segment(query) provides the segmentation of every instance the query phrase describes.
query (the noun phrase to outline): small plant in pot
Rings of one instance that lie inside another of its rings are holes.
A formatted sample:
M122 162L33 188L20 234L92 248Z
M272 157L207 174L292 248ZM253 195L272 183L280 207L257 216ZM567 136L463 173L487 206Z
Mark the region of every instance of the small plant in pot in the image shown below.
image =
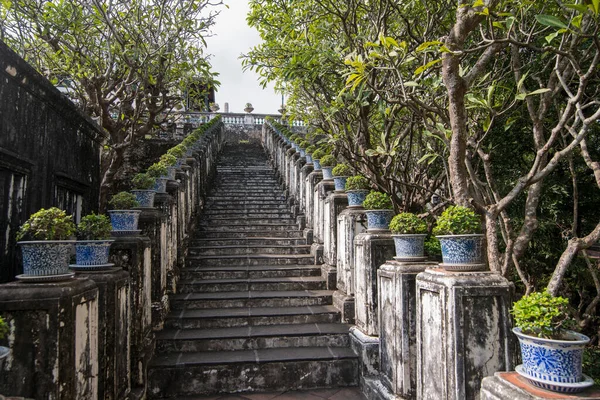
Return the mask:
M479 233L481 229L481 222L480 218L472 209L461 206L449 206L437 220L433 233L440 241L443 263L439 265L448 271L475 271L483 269L485 265L483 262L483 235Z
M16 277L25 280L34 276L33 280L37 277L58 277L63 276L70 279L71 275L68 269L70 255L75 241L71 239L75 232L75 225L71 216L67 215L65 211L54 207L47 209L41 209L32 215L21 227L16 236L18 243L21 247L23 259L23 274Z
M4 346L0 346L0 371L4 370L3 369L4 360L7 358L10 352L9 348ZM8 325L2 317L0 315L0 340L4 339L8 333L9 329Z
M154 198L156 193L154 189L156 182L156 178L153 177L146 173L137 173L132 180L132 184L133 188L130 192L135 195L140 207L153 207Z
M176 167L175 166L177 162L177 158L170 154L166 153L160 156L159 162L160 163L167 167L167 172L166 177L171 180L175 180Z
M334 182L336 192L342 192L345 190L346 182L347 178L352 174L352 168L346 164L342 163L338 163L332 170L332 174Z
M306 155L306 147L307 149L310 145L309 141L303 140L299 143L300 153L300 157L305 157Z
M427 226L426 222L413 213L404 212L393 217L389 225L395 243L396 255L395 259L399 261L418 261L425 260L424 251L424 243L427 236Z
M326 156L326 152L322 149L317 149L312 153L312 157L315 171L320 171L321 169L320 159Z
M140 232L137 228L139 217L141 210L135 210L133 209L140 206L134 195L128 192L122 191L113 196L109 202L110 209L108 211L111 221L113 235L133 235Z
M183 158L187 152L187 148L182 144L178 144L167 151L167 154L174 156L177 160L175 166L179 169L183 164L185 160Z
M553 297L548 291L532 293L523 297L513 305L512 313L514 317L515 325L513 331L518 338L520 343L523 364L516 367L516 371L533 385L548 390L566 393L578 392L594 384L593 380L582 373L582 360L584 348L590 339L586 336L571 330L577 325L571 316L568 299L560 297Z
M332 180L333 178L332 169L337 165L337 161L333 155L327 155L323 157L322 157L320 161L321 166L323 173L323 179L328 180Z
M309 145L305 150L306 163L311 164L313 163L313 159L312 155L317 148L313 145Z
M155 179L154 190L158 193L166 193L166 188L167 182L169 178L167 176L168 172L168 168L163 162L158 162L153 164L147 169L146 174Z
M392 201L388 195L384 193L375 191L371 191L366 197L363 204L367 218L367 228L369 232L388 231L390 222L394 214Z
M76 264L71 266L72 269L92 269L111 266L108 262L110 245L115 240L110 240L112 226L108 217L104 215L98 215L93 213L83 217L77 227L76 235L78 240L75 245L76 251Z
M347 178L345 187L348 198L349 207L354 208L359 208L363 207L363 203L370 189L370 182L364 177L360 175L355 175Z

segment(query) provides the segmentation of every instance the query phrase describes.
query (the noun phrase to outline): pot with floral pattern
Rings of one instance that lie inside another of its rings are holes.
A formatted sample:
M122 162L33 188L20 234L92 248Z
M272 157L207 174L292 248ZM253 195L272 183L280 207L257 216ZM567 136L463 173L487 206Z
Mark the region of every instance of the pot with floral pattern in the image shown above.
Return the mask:
M393 205L389 196L383 192L371 191L366 197L363 203L363 207L366 209L365 212L367 219L367 232L380 232L389 230L389 225L393 216L394 216Z

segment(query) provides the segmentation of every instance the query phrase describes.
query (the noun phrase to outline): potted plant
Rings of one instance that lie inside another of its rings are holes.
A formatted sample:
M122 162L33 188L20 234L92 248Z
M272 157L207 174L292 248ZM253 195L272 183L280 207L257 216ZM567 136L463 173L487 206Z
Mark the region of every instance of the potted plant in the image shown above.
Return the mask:
M10 350L9 348L4 346L0 346L0 371L4 370L3 369L4 360L9 356ZM0 340L5 338L9 331L8 325L2 317L0 315Z
M449 206L438 219L432 233L440 240L443 263L439 265L447 270L462 271L474 271L482 269L485 265L483 263L483 235L479 234L481 227L480 217L471 209L463 206Z
M334 181L335 188L336 192L343 192L345 189L347 177L351 175L353 169L349 165L342 163L338 163L332 170L332 174Z
M175 165L178 169L179 168L183 165L184 161L183 157L184 157L187 151L187 150L186 146L181 143L171 148L167 151L167 154L174 156L177 160Z
M321 169L320 159L327 155L324 149L319 148L312 153L312 157L315 171L320 171Z
M76 264L70 267L74 269L86 269L110 266L108 262L110 245L114 240L109 240L111 233L112 227L108 216L92 213L81 218L80 222L77 226L76 235L78 240L75 245L76 253Z
M146 173L137 173L132 180L132 184L133 188L130 192L135 195L140 207L153 207L154 198L156 193L154 189L156 182L156 178L153 177Z
M162 162L158 162L153 164L147 169L146 173L151 177L155 179L154 190L158 193L166 193L166 186L168 179L168 169L166 165Z
M337 162L337 161L333 155L327 155L323 157L322 157L320 161L321 167L323 171L323 179L328 180L333 180L332 169L336 166Z
M251 113L254 109L251 103L246 103L245 106L244 111L247 113Z
M134 210L135 207L139 207L139 204L134 195L128 192L122 192L118 193L110 199L109 206L113 209L107 210L110 216L112 227L112 235L123 235L140 233L137 228L139 217L141 210Z
M306 155L306 147L307 149L310 145L309 141L303 140L299 143L300 153L300 157L305 157Z
M427 236L427 226L426 222L413 213L404 212L393 217L389 225L395 243L396 255L395 259L399 261L417 261L427 259L424 255L424 243Z
M32 215L20 228L16 236L18 243L21 247L23 259L23 275L19 275L16 279L25 279L33 277L71 276L68 269L68 262L74 242L71 238L75 232L75 225L71 216L67 215L64 210L53 207L48 209L41 209Z
M388 194L376 191L371 191L366 197L363 204L367 218L367 230L371 232L383 231L387 231L391 220L394 214L392 202Z
M568 300L561 297L553 297L548 291L532 293L522 297L519 301L515 302L511 311L514 317L515 327L513 331L518 338L520 343L523 364L516 367L516 371L534 385L547 390L568 393L580 391L594 384L592 379L582 374L582 359L584 347L591 340L585 335L572 331L576 324L571 316Z
M177 162L177 158L171 154L165 153L160 157L159 162L162 164L167 167L167 172L166 177L171 180L175 180L176 167L175 166Z
M347 178L345 187L348 198L349 207L354 208L361 208L366 197L369 192L370 184L368 180L364 177L360 175L350 176L352 177Z
M317 150L316 146L312 145L309 145L305 150L306 163L311 164L313 163L312 153Z

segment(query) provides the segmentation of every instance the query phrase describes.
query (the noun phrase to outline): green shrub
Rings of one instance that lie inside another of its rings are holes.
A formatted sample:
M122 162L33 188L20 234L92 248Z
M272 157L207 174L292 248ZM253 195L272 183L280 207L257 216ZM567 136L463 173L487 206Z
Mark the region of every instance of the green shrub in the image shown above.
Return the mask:
M357 176L352 176L347 179L345 189L348 190L369 190L371 185L369 181L364 177L360 175L355 175Z
M315 147L317 146L312 145L308 146L305 150L306 154L309 155L313 154L313 153L317 148Z
M298 144L301 149L305 149L310 146L310 143L308 141L304 140L302 141Z
M132 209L139 206L139 203L136 198L133 194L128 192L122 191L113 196L109 202L110 207L111 206L113 210L125 210Z
M342 163L338 163L333 169L332 172L333 176L337 177L348 176L353 172L351 167L346 164Z
M74 234L76 228L72 216L66 214L66 212L55 207L47 209L41 209L37 212L31 215L27 221L22 225L17 233L16 238L18 240L67 240Z
M148 190L154 187L155 183L155 178L147 173L138 173L133 177L132 182L133 189L144 190Z
M319 148L320 149L315 150L312 154L313 159L318 160L327 155L327 154L323 149Z
M180 144L173 147L167 151L167 154L169 154L177 158L180 158L184 156L187 150L186 146L181 144Z
M146 173L150 176L154 178L159 178L168 174L167 166L161 162L158 162L153 164L147 169Z
M326 155L320 159L320 163L322 167L332 167L336 165L337 163L337 161L334 156L330 155Z
M177 160L177 159L174 155L166 153L160 157L160 163L164 164L166 166L173 166L176 164Z
M399 234L422 234L427 233L427 226L426 222L413 213L406 213L401 213L393 217L390 223L389 228L392 233Z
M455 235L479 233L481 228L481 222L480 218L472 209L461 206L449 206L437 220L436 225L433 230L433 235Z
M438 239L434 236L429 236L431 237L427 238L424 244L425 253L430 257L433 258L441 258L442 254L441 249L441 245Z
M112 227L110 220L107 216L100 214L96 214L92 213L81 218L80 222L77 226L77 238L81 240L104 240L110 238Z
M597 361L600 360L600 346L588 346L584 349L582 366L583 368L583 373L593 378L596 385L600 385L600 363Z
M561 297L554 297L547 291L542 292L534 292L528 295L522 297L519 301L515 302L511 311L514 317L515 326L521 329L522 333L533 336L551 339L560 339L564 333L565 330L572 329L576 326L575 320L571 317L568 300Z
M375 191L371 191L366 197L363 203L363 207L367 210L383 210L392 209L393 205L390 198L387 194L380 192Z
M8 333L9 332L9 328L8 325L2 317L0 315L0 339L4 339Z

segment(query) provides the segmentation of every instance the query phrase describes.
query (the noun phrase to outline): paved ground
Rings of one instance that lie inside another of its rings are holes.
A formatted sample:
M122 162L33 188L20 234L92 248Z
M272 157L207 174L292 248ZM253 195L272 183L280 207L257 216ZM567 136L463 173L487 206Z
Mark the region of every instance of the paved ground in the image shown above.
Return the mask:
M336 389L326 389L307 391L297 391L277 392L265 393L243 394L229 394L189 399L186 400L326 400L367 400L358 388L338 388Z

